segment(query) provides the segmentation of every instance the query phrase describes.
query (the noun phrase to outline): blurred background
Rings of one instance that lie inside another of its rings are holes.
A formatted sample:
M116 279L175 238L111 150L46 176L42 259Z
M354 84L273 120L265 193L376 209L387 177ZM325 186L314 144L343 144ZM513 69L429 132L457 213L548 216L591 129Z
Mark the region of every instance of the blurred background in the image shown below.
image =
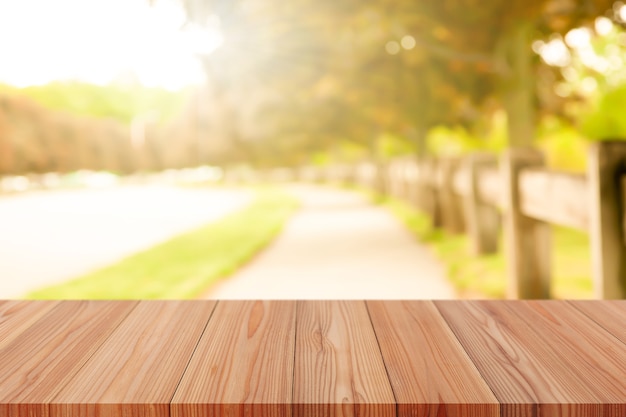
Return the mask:
M406 298L501 297L522 298L626 298L621 193L607 197L594 184L615 176L621 162L603 164L593 157L598 141L626 139L626 5L610 0L289 0L19 0L0 0L0 298L28 297L35 298ZM608 238L619 249L612 259L601 254ZM516 177L525 166L541 167L536 176ZM608 224L590 200L610 211ZM609 156L626 154L618 143ZM480 233L491 233L486 244Z

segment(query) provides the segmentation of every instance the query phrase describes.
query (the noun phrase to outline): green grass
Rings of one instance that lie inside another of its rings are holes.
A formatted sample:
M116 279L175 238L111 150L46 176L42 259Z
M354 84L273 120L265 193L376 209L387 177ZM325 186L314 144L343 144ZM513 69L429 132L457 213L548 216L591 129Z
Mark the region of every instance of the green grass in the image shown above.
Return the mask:
M591 257L589 238L586 233L575 230L559 227L553 227L553 255L554 297L563 299L572 298L594 298L591 275Z
M268 189L259 191L255 200L248 206L240 211L193 231L178 236L143 252L131 256L116 264L63 284L42 289L27 295L28 299L180 299L197 297L213 282L233 272L269 243L281 229L284 223L297 206L296 200L285 193Z
M470 251L470 243L467 235L453 235L432 227L428 217L405 202L392 198L376 196L374 199L395 214L419 240L429 245L436 255L446 268L448 277L463 297L505 298L506 289L506 264L501 237L499 253L474 257ZM585 233L570 229L553 226L552 278L552 297L561 299L578 298L593 298L592 289L589 240Z

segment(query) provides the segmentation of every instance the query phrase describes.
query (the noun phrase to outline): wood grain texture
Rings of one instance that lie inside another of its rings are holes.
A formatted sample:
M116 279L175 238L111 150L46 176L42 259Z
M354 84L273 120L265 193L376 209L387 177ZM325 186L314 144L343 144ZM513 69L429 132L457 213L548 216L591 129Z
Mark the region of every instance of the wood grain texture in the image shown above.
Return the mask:
M578 301L567 301L581 311L597 323L603 328L608 331L625 344L626 344L626 300L607 300L603 301L595 300L576 300Z
M214 308L215 301L190 301L178 302L156 301L141 301L91 358L54 399L50 407L50 416L96 416L100 417L129 416L169 416L169 403Z
M137 302L65 301L55 306L12 340L0 349L0 416L20 417L25 416L47 416L49 411L48 405L63 386L72 380L77 372L135 306Z
M354 417L625 417L626 409L626 300L594 301L203 301L58 301L46 302L0 301L0 417L157 417L164 416L185 417Z
M296 307L296 301L220 301L217 306L172 400L171 415L175 417L225 416L290 417L291 413Z
M626 415L626 350L623 343L592 320L570 304L556 301L529 301L517 303L514 307L509 303L504 307L522 319L535 333L529 339L547 344L553 351L561 355L580 379L605 404L615 404L623 406L620 415ZM626 322L621 323L626 327Z
M375 335L364 301L326 301L302 302L298 304L298 316L294 380L294 417L350 417L354 416L371 417L395 417L395 402Z
M0 302L0 349L7 345L35 322L57 305L58 301L35 301L5 300Z
M397 401L399 417L413 416L436 417L458 416L469 417L481 417L500 416L500 408L497 400L460 344L431 301L368 301L367 304L378 339L392 387Z
M581 204L581 201L588 201L589 196L588 185L585 176L551 171L544 169L527 169L520 173L519 185L521 194L521 207L524 214L537 219L581 230L587 231L589 226L589 207L585 204Z
M556 416L579 417L617 417L625 414L617 407L604 405L603 400L606 396L590 385L581 374L586 367L580 358L564 355L562 343L555 344L555 338L544 332L538 333L532 329L545 319L536 318L530 325L511 310L526 309L522 301L435 301L436 305L502 405L502 417L552 417ZM540 330L547 330L544 326L539 325Z

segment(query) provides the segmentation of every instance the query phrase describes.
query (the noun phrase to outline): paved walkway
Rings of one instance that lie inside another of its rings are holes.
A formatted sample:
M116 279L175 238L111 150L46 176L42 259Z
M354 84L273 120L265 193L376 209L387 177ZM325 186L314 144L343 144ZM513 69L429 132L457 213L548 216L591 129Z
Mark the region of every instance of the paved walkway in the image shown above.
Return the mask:
M251 193L239 190L219 189L186 189L162 186L122 186L113 188L33 192L17 195L0 197L0 299L21 297L30 291L77 277L91 271L114 263L129 255L153 246L183 232L196 228L244 206L251 200Z
M418 244L408 231L385 209L371 205L359 194L341 190L311 186L299 186L291 189L302 201L302 208L288 223L282 233L271 246L233 276L215 285L204 297L215 299L429 299L455 298L454 291L444 278L444 272L429 250Z

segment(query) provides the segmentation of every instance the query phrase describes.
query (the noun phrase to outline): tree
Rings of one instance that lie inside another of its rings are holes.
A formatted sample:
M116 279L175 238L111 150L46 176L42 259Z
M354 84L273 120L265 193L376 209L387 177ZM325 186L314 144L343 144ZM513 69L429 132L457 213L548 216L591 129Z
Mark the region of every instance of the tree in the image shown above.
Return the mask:
M531 49L532 41L557 33L562 34L603 14L612 4L612 0L490 0L485 2L474 0L377 0L367 1L293 0L289 2L270 0L224 1L185 0L184 4L191 21L200 24L213 15L219 16L225 41L223 46L204 60L213 83L232 100L229 105L234 137L243 137L242 118L234 115L245 111L246 99L253 91L274 90L274 94L268 94L265 106L255 106L256 121L270 116L272 129L254 138L257 148L270 147L275 155L309 149L329 148L339 141L347 139L367 146L385 131L410 139L419 153L424 153L427 130L440 124L464 126L471 129L480 123L484 109L502 106L508 114L509 145L524 146L532 143L539 108L538 79L547 67Z
M417 39L417 44L434 59L447 63L448 67L438 66L446 81L471 98L473 103L480 104L487 98L495 97L507 111L510 144L514 146L529 145L533 139L537 105L537 73L541 64L531 47L533 40L555 33L564 34L569 30L604 14L612 5L612 0L588 0L584 1L564 0L494 0L483 2L468 0L424 0L408 4L401 2L402 13L394 14L403 28ZM485 80L486 73L490 75L491 81Z

